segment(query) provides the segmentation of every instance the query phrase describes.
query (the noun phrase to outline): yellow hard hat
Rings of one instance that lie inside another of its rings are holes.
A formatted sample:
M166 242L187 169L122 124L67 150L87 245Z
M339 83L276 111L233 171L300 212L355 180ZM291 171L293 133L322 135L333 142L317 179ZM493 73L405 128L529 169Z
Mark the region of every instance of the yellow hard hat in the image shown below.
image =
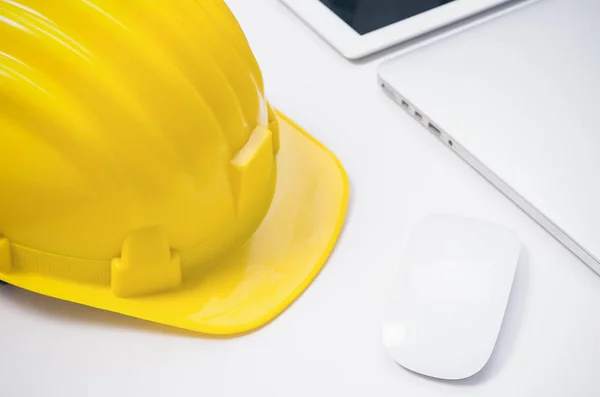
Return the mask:
M209 334L235 334L258 328L280 313L310 284L330 254L342 227L348 199L348 181L342 167L332 153L265 102L262 75L240 27L222 0L0 0L0 280L38 293L144 319Z

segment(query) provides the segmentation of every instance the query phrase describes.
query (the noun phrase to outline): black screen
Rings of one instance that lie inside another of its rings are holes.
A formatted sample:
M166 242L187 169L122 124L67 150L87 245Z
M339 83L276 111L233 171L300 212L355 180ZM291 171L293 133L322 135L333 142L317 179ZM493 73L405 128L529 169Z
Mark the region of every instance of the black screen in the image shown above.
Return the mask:
M319 0L361 35L371 32L435 8L455 0Z

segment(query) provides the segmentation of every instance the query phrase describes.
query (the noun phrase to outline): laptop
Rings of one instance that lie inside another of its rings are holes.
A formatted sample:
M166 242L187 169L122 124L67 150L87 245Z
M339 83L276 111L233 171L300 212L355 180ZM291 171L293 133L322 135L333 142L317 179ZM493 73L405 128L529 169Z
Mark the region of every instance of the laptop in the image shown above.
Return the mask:
M380 83L389 96L414 117L434 136L461 157L595 271L600 274L600 124L595 120L600 113L600 0L538 0L493 19L386 62L381 67L379 73Z

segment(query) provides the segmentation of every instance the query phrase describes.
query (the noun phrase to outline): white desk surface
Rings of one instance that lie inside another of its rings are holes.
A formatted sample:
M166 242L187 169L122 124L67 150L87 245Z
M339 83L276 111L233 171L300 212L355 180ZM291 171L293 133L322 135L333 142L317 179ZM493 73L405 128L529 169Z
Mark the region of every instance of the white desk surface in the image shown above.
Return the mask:
M344 60L276 0L229 0L249 39L264 72L269 100L333 150L343 162L351 179L351 203L345 229L332 258L307 292L280 317L256 333L232 339L210 339L130 318L48 298L7 286L0 286L0 397L33 396L89 397L124 396L381 396L442 397L463 396L536 396L585 397L600 396L600 278L388 99L376 85L376 70L383 57L357 64ZM527 250L519 268L507 314L494 355L486 368L473 378L458 382L442 382L415 375L398 366L385 354L380 337L380 327L390 290L391 280L411 230L421 217L433 212L450 212L496 221L517 230Z

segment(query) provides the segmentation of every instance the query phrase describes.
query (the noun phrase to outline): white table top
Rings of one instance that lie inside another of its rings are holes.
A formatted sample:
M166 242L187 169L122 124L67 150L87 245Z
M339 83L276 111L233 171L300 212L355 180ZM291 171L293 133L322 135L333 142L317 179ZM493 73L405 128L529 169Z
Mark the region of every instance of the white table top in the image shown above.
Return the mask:
M310 395L443 397L460 396L600 396L600 278L388 99L376 85L376 70L383 57L360 63L349 63L332 50L276 0L228 0L249 38L264 73L269 100L334 151L344 164L351 179L352 195L345 229L336 250L316 281L298 301L271 324L252 334L231 339L211 339L180 332L170 328L37 295L8 286L0 286L0 395L10 397L52 395L67 397L199 395L206 396L306 396ZM420 218L433 212L450 212L499 222L517 231L527 250L519 268L505 320L494 355L486 368L473 378L458 382L443 382L415 375L398 366L386 355L380 339L380 326L390 292L391 280L410 232Z

